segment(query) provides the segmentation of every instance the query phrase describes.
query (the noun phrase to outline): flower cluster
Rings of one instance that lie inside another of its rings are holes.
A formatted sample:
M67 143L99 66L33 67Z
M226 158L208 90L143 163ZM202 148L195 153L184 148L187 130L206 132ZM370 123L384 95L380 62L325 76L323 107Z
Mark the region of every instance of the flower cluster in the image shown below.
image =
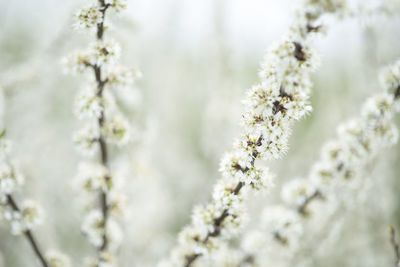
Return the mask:
M334 211L339 206L334 204L343 193L343 187L352 189L351 185L355 185L358 190L360 182L365 175L365 169L382 149L395 145L398 139L398 131L394 123L393 117L395 113L400 111L398 107L400 101L398 92L400 85L400 60L394 64L384 69L381 76L383 83L384 92L375 95L367 99L361 109L360 117L352 119L338 127L338 135L336 139L330 141L322 148L320 160L313 165L308 179L297 178L284 184L281 194L285 206L266 207L260 227L263 231L267 230L270 234L270 238L277 242L272 243L267 241L264 233L261 242L253 238L254 234L259 233L258 229L246 234L242 247L253 259L257 266L265 266L265 251L269 252L268 256L274 257L284 251L289 258L299 248L298 244L308 218L315 217L322 212L321 205L330 212ZM251 243L263 244L257 250L251 249ZM319 205L314 205L316 200L322 200ZM325 207L331 203L333 207ZM335 193L340 189L340 194Z
M119 12L126 8L126 0L99 0L77 12L75 27L95 32L96 40L88 45L87 49L74 53L64 60L67 71L74 74L79 73L92 73L94 78L78 93L75 103L75 113L77 118L85 122L82 129L75 134L73 139L79 150L88 157L99 156L100 162L91 161L80 165L79 172L77 176L77 183L87 200L87 213L83 222L82 231L88 238L91 244L98 249L97 258L90 258L86 260L86 266L114 266L116 261L114 255L122 239L121 231L117 222L123 215L123 203L125 198L118 193L115 184L115 176L109 169L108 144L124 145L130 140L130 128L128 120L123 115L116 103L117 90L131 91L134 83L141 75L139 71L121 66L117 64L120 54L120 47L114 40L104 40L104 32L110 28L105 25L105 15L108 10Z
M21 207L17 207L15 203L14 204L11 195L23 185L24 178L15 163L10 162L9 158L10 146L11 146L10 142L1 136L0 141L1 156L0 161L0 218L2 217L9 221L11 226L11 232L15 235L19 235L33 228L42 221L42 209L34 202L30 200L26 200Z
M126 0L102 0L99 4L95 3L89 5L85 7L80 9L75 15L76 20L73 26L77 29L92 30L96 28L100 24L104 23L104 13L105 9L111 8L117 12L123 11L127 7Z
M118 247L122 239L122 234L120 229L118 225L114 220L110 220L106 225L106 230L104 227L104 219L101 210L91 210L89 214L87 214L82 226L82 230L88 237L91 243L96 247L101 247L103 243L103 236L107 231L108 242L110 243L110 247L112 247L115 249Z
M317 186L322 193L328 192L337 185L358 179L363 166L369 162L376 154L382 148L394 145L397 141L398 137L398 131L392 119L395 108L395 99L393 94L382 93L369 98L365 103L362 108L360 117L351 120L343 124L338 127L338 138L324 146L321 155L321 160L314 165L310 174L310 178L315 186Z
M394 94L395 99L396 99L400 98L400 61L396 61L394 64L390 65L383 69L380 75L380 80L383 87L387 93ZM396 109L400 109L399 102L400 101L395 101Z
M56 251L48 251L50 252L46 253L46 259L49 266L50 267L70 267L72 266L69 258L62 254Z
M75 24L73 25L78 29L90 29L94 27L103 22L103 17L101 12L98 8L97 5L91 5L86 7L79 10L75 15L77 19Z
M9 222L11 229L11 233L14 235L25 235L30 239L30 243L36 245L35 252L39 257L41 252L38 253L37 242L30 231L43 222L43 210L37 203L31 200L24 200L20 206L16 202L13 195L23 184L24 178L17 165L10 160L10 154L11 142L4 138L5 132L4 130L0 135L0 219L4 219ZM49 258L41 260L42 262L46 261L47 266L52 267L69 267L69 259L61 253L55 252L49 254ZM56 260L54 255L59 255L60 260Z
M104 4L112 7L115 11L119 12L127 7L126 0L104 0Z
M344 1L310 1L305 1L303 6L296 14L296 19L289 32L283 39L267 51L260 74L261 82L249 90L245 102L245 110L242 123L244 132L240 138L235 142L233 151L225 155L221 162L220 168L223 178L216 183L212 201L205 206L201 206L194 209L191 225L187 226L180 234L178 247L173 250L169 261L162 262L159 266L191 266L196 259L217 249L222 239L228 238L238 231L243 221L244 215L243 206L245 198L250 189L258 190L269 188L272 183L271 175L267 169L259 167L255 160L280 158L285 154L292 123L304 117L311 109L308 100L311 89L310 74L318 65L318 57L309 44L312 36L321 31L321 16L327 13L338 13L342 14L344 10Z

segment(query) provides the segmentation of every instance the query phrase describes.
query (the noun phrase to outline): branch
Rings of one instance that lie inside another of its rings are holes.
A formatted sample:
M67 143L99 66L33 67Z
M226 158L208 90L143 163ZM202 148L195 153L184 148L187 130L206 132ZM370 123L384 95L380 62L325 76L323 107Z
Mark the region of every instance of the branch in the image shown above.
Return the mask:
M102 238L102 246L98 250L99 252L107 249L108 243L108 239L106 229L108 218L109 208L107 203L108 195L106 191L102 190L100 193L99 200L103 216L102 226L104 230ZM97 31L96 35L98 40L100 41L103 39L104 31L104 23L106 12L110 4L105 4L104 0L99 0L100 10L102 14L102 21L97 24ZM97 95L102 99L104 87L107 81L102 79L102 71L101 66L94 65L92 67L94 71L95 77L97 84ZM104 167L108 169L108 152L106 143L105 138L102 133L97 141L98 141L100 148L100 152L101 162ZM103 128L105 120L105 113L103 108L98 119L98 125L100 129ZM108 180L112 177L108 176L104 178L106 179L106 184L108 184Z
M317 199L323 199L323 197L322 193L318 190L316 190L313 194L307 197L302 204L298 207L298 211L302 216L306 216L308 215L307 210L308 205L314 200Z
M48 267L50 266L45 259L37 242L33 234L30 230L25 230L24 233L25 237L26 237L39 260L42 266L44 267ZM17 204L11 195L7 195L7 203L14 211L19 212L20 212L20 210Z
M200 242L205 243L209 240L210 237L216 237L220 235L221 231L221 226L223 222L229 215L229 210L227 209L226 208L218 218L214 219L213 227L213 231L209 231L206 236L206 237ZM201 254L199 253L192 253L194 254L187 255L186 258L186 262L184 266L186 267L190 267L199 256L200 258ZM241 189L243 188L244 184L243 182L239 182L236 186L233 192L234 195L238 195ZM258 153L257 151L253 151L253 158L250 165L254 166ZM239 165L236 167L241 170L244 174L250 170L248 168L244 168Z
M395 99L400 98L400 84L396 89L394 95L394 97Z
M400 251L398 243L396 241L396 233L394 228L391 224L390 227L390 242L392 246L395 253L395 257L396 257L395 261L395 265L394 266L396 267L400 265Z

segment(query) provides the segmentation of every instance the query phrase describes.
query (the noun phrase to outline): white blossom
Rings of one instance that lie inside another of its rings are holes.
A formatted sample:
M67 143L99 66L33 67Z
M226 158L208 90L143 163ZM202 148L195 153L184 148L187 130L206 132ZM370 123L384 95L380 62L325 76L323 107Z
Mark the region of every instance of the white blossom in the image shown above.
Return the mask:
M79 166L79 171L76 179L76 183L89 203L85 205L86 213L82 226L82 231L88 238L90 243L98 249L98 256L94 259L90 258L85 262L85 266L102 267L116 266L115 254L122 240L123 235L115 218L123 218L126 198L121 194L115 191L115 177L110 169L110 160L108 156L108 145L113 144L121 145L126 144L129 139L130 126L127 120L122 116L114 98L115 89L131 87L136 78L140 78L140 71L123 67L117 64L120 54L120 47L116 42L105 38L104 31L109 28L104 20L107 10L113 10L118 12L126 8L126 0L104 0L78 11L76 27L96 30L96 41L91 42L86 49L75 53L63 60L69 72L75 73L90 72L92 76L90 85L79 92L75 102L75 113L78 119L84 119L84 127L74 135L74 141L81 152L90 156L97 154L101 160L97 163L84 163ZM98 201L99 196L103 201Z
M111 186L106 183L110 174L109 175L108 169L101 164L97 163L82 163L79 165L79 169L77 177L77 183L81 189L90 192L97 192L100 190L107 190Z
M24 178L22 174L19 170L16 164L11 163L7 161L2 161L4 162L0 162L0 194L12 194L18 187L22 186L23 182L24 182Z
M37 205L34 201L30 200L26 200L22 203L21 210L18 211L14 210L10 210L6 212L5 217L11 224L11 232L15 235L19 235L23 233L28 230L32 229L43 221L43 212L40 206Z
M87 49L82 51L72 53L69 57L63 58L62 62L65 67L65 71L72 74L81 73L88 69L92 69L96 67L105 66L109 67L115 64L120 55L120 47L116 42L112 40L108 41L103 41L99 40L94 42L90 43Z
M108 200L109 209L111 214L115 217L119 218L123 218L126 216L127 204L127 196L121 193L115 191L111 191Z
M80 152L81 151L84 155L93 156L98 150L98 141L100 137L100 133L97 125L93 124L87 124L80 130L74 134L73 140Z
M290 181L284 184L284 188L283 186L281 194L283 200L286 204L295 206L299 206L305 203L306 199L313 195L316 191L316 187L315 186L309 179L298 178Z
M400 61L396 61L396 62L382 69L381 73L380 74L380 80L381 84L385 91L386 92L391 93L395 93L395 90L398 90L400 82Z
M108 142L113 143L120 145L126 144L129 141L130 137L130 129L129 124L127 120L121 116L116 116L109 120L105 122L103 129L103 134L106 138Z
M83 266L86 267L116 267L116 261L114 256L110 253L106 251L102 251L99 255L99 258L86 258L84 261Z
M300 238L303 231L303 228L300 220L300 216L297 212L283 206L271 206L265 208L262 214L261 221L262 228L267 229L272 234L272 238L274 239L283 246L288 247L293 247L297 246Z
M11 149L11 142L9 140L0 137L0 160L7 156L9 153Z
M102 102L102 98L100 98L97 94L96 90L90 87L89 87L84 90L81 90L78 95L75 101L76 105L75 106L75 114L76 112L78 118L80 119L91 118L99 118L104 111L104 107Z
M111 40L109 41L97 41L90 44L87 52L89 59L89 63L92 65L101 66L105 64L113 64L119 58L120 54L120 47L115 41Z
M281 193L282 198L287 207L279 206L266 208L259 228L269 232L279 246L268 244L261 245L260 251L253 250L242 242L242 246L254 257L256 262L265 257L262 247L270 249L269 255L278 255L282 251L282 245L287 251L287 245L293 248L293 244L298 244L302 232L308 222L319 222L318 217L323 217L343 207L339 203L345 203L347 199L343 196L347 190L353 198L360 189L360 180L366 176L365 169L376 157L379 152L387 147L393 146L398 141L398 132L393 120L395 114L398 110L395 105L398 100L397 89L400 84L400 72L395 75L393 70L388 76L390 81L383 84L384 93L379 93L367 99L362 106L360 116L339 125L336 138L326 143L321 150L321 157L312 167L308 179L294 179L284 184ZM296 246L285 255L290 257L282 259L284 267L290 262L289 258L296 255ZM315 206L314 199L323 198L312 212L303 212L311 205ZM303 218L312 216L312 220L306 220ZM390 73L390 67L383 70ZM311 231L315 227L307 227Z
M317 68L319 60L317 55L309 44L311 36L321 31L321 24L320 17L326 13L341 13L344 6L344 1L318 1L304 0L297 14L293 25L283 39L271 47L267 52L261 68L260 75L261 81L249 90L244 102L245 106L242 123L243 133L235 143L233 151L225 155L221 161L220 168L223 178L216 183L212 200L208 205L195 208L192 217L192 223L181 232L177 248L171 253L170 266L186 266L201 255L206 255L215 250L215 244L236 234L243 224L243 204L246 194L241 193L242 188L252 187L257 190L268 188L272 184L271 177L267 170L256 166L256 160L281 158L286 153L292 124L306 115L312 110L308 100L311 89L310 74ZM296 220L288 215L287 220L292 220L290 230L281 225L281 231L288 244L291 232L296 232L298 228ZM169 265L163 262L164 267Z
M126 9L127 5L126 2L128 1L124 0L106 0L104 1L106 5L110 5L113 8L118 12L119 12L124 9Z
M100 247L103 243L103 239L102 238L104 234L105 229L104 228L104 222L102 212L99 210L91 210L86 216L82 225L82 232L86 235L87 235L89 240L92 245L96 247Z
M62 63L64 67L64 71L67 73L75 74L82 73L86 70L88 69L90 62L90 58L88 54L84 52L80 51L79 52L75 52L70 55L69 56L62 59Z
M107 80L107 86L123 88L127 88L132 86L136 79L137 79L141 78L142 74L139 70L134 69L130 69L122 66L114 66L111 68L105 69L105 76Z
M52 250L52 251L47 252L45 258L49 265L49 267L70 267L72 266L69 258L65 255L57 251Z
M76 14L75 17L76 17L76 21L74 25L75 28L80 29L89 29L95 27L100 23L103 22L103 17L98 4L95 4L88 6L79 10Z

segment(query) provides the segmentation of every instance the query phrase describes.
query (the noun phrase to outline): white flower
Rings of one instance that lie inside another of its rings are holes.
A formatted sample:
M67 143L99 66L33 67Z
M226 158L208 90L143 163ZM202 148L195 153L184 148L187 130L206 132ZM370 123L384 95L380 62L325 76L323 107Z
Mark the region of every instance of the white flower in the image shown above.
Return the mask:
M244 250L245 252L249 253L254 254L258 253L261 249L268 246L268 242L270 241L262 230L254 230L254 229L244 234L241 244L241 246Z
M382 94L377 94L372 97L368 98L363 105L361 111L361 116L365 118L366 119L378 119L382 118L387 119L391 119L392 115L392 109L394 101L394 96L388 93L380 93Z
M88 87L85 89L80 91L75 101L75 113L79 119L92 118L99 118L104 111L104 107L102 99L97 93L96 90L90 87Z
M106 0L103 2L107 5L109 5L113 8L118 12L119 12L127 7L126 0Z
M8 194L12 193L15 189L16 185L14 180L11 166L5 163L1 163L3 164L0 164L0 192L4 194Z
M43 211L41 207L37 205L34 201L30 200L25 200L21 206L20 211L11 210L7 211L4 215L6 219L10 222L11 226L11 233L15 235L19 235L28 230L30 230L42 222L43 218Z
M100 254L100 255L97 267L116 267L116 260L113 254L109 252L106 251L102 251Z
M99 9L99 6L96 4L80 9L76 14L75 17L76 17L76 21L74 25L75 28L80 29L88 29L92 28L97 27L97 25L103 22L103 18L102 13Z
M89 64L97 66L101 66L105 64L111 64L115 63L115 60L119 58L120 52L120 48L118 44L114 41L98 41L91 43L87 52L89 59Z
M43 211L41 207L35 202L31 200L26 200L22 203L21 208L21 222L23 225L25 230L26 229L31 229L42 222L43 220Z
M230 267L237 266L247 267L241 261L243 257L243 253L239 250L235 249L232 248L227 245L222 245L220 248L211 259L205 259L205 266L211 266L211 262L209 265L207 261L207 260L212 261L215 265L212 266L226 267Z
M105 229L104 228L104 222L102 212L99 210L91 210L86 216L82 225L82 232L86 235L87 235L90 242L93 246L97 247L101 247L103 243L103 237Z
M82 130L75 134L74 141L82 152L91 156L98 152L100 153L101 163L88 163L80 165L77 180L78 186L89 194L85 194L92 202L100 193L106 195L108 216L101 211L98 203L90 203L88 212L82 225L82 231L93 245L98 248L102 247L104 241L107 240L107 248L103 248L99 251L96 259L89 259L85 262L85 266L96 267L109 267L117 266L113 254L118 247L122 239L122 233L117 223L113 220L116 215L123 217L123 197L112 190L114 186L114 176L111 175L106 158L107 147L109 143L124 144L129 140L129 124L120 114L115 103L113 90L131 86L134 80L140 76L140 72L115 65L120 53L120 46L114 41L104 40L103 33L108 27L104 20L107 10L113 9L118 12L126 8L126 0L104 0L80 10L76 15L77 19L75 26L80 28L97 30L97 40L91 43L86 50L74 54L64 61L71 73L82 72L88 69L92 72L95 82L91 87L81 90L76 100L75 107L75 112L79 119L88 119Z
M135 80L141 77L142 75L140 71L134 69L130 69L120 66L114 66L111 68L105 69L105 75L107 82L107 86L123 88L131 87Z
M47 262L49 265L49 267L71 267L71 263L69 258L65 255L57 251L50 251L48 252L47 252L45 257Z
M10 152L11 148L11 142L8 140L4 138L0 137L0 160L4 158Z
M114 257L110 252L106 251L101 251L99 255L99 258L96 259L92 258L86 258L83 265L86 267L115 267L116 262Z
M11 230L11 234L16 235L20 235L26 230L23 225L21 221L21 213L16 211L11 211L13 212L8 212L5 214L5 218L10 222Z
M123 238L123 236L120 228L116 222L109 217L106 224L106 230L104 227L104 222L103 215L100 210L91 210L86 216L84 221L82 225L82 232L87 235L89 240L93 246L97 247L101 247L103 243L103 236L106 232L107 238L108 243L109 241L109 246L110 252L115 252L118 248Z
M121 229L116 221L111 219L108 219L107 224L106 231L108 239L109 245L109 250L112 252L118 251L117 250L122 242L123 238L123 234Z
M238 184L238 180L234 179L220 179L214 188L213 197L214 202L216 203L217 207L218 210L222 210L227 208L236 209L240 206L240 202L244 201L241 195L244 193L241 191L236 194L234 193L236 188Z
M185 266L190 258L197 254L206 255L215 250L215 244L209 241L217 242L235 235L243 222L245 214L243 207L244 196L240 191L250 187L257 189L268 187L271 183L268 172L264 169L257 167L256 160L265 159L279 159L286 153L288 140L293 122L302 118L310 112L309 97L311 89L310 74L318 65L318 56L309 45L310 33L320 32L320 17L326 13L342 12L342 1L310 1L306 0L296 16L295 24L283 40L277 43L268 50L260 73L261 82L249 90L246 97L242 124L243 128L243 133L235 143L233 152L225 155L221 161L220 168L223 177L217 184L214 190L213 199L207 206L195 208L192 218L192 223L180 233L179 245L171 254L171 266ZM283 221L278 221L280 238L285 245L290 246L296 242L297 233L301 230L297 221L297 213L283 212L275 212L286 216ZM235 184L238 180L241 187L236 190Z
M5 162L0 162L0 193L5 194L10 194L14 192L17 188L18 187L22 185L24 181L24 177L23 176L20 172L17 166L14 164L9 163Z
M272 233L272 238L283 246L288 247L295 247L298 243L303 230L300 220L300 217L298 213L290 209L288 209L282 206L272 206L265 208L262 214L262 226L266 229Z
M109 203L108 202L110 212L114 217L118 217L123 218L125 215L127 208L127 199L126 195L113 191L111 191L108 199Z
M90 192L97 192L100 190L108 190L109 186L107 183L109 176L108 170L102 164L96 163L81 163L79 166L79 171L76 179L80 189Z
M97 125L93 124L87 124L84 128L74 134L73 140L80 152L81 151L84 155L93 156L98 150L98 141L100 137L100 133Z
M64 67L64 71L67 73L75 74L84 72L90 65L90 57L84 52L75 52L70 55L69 56L62 59L62 63Z
M310 179L296 178L298 179L294 179L287 183L285 183L281 193L282 198L287 204L295 206L299 206L303 204L306 200L308 198L316 192L316 190L315 186Z
M225 154L221 161L220 166L220 170L223 176L227 178L231 178L232 177L240 181L241 181L245 180L246 172L251 168L253 168L251 163L252 159L247 153L244 153L240 151L236 151L234 152Z
M127 120L121 116L114 116L111 121L106 121L103 128L103 133L107 140L107 141L120 145L126 144L129 141L130 137L130 128L129 124Z
M120 53L120 48L118 44L114 41L101 41L99 40L95 42L92 42L86 50L78 52L75 52L69 56L63 59L62 62L65 67L65 71L73 74L80 73L89 68L94 69L103 66L109 66L114 64L119 57Z
M400 85L400 60L395 62L395 63L384 68L382 70L380 74L380 81L385 91L386 92L394 94L396 89L397 91Z

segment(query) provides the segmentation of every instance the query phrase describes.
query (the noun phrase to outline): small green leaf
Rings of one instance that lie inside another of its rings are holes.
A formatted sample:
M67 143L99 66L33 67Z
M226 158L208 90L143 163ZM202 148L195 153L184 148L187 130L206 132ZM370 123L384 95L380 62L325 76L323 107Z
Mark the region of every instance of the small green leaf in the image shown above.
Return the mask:
M4 137L6 134L6 129L4 129L0 134L0 138Z

